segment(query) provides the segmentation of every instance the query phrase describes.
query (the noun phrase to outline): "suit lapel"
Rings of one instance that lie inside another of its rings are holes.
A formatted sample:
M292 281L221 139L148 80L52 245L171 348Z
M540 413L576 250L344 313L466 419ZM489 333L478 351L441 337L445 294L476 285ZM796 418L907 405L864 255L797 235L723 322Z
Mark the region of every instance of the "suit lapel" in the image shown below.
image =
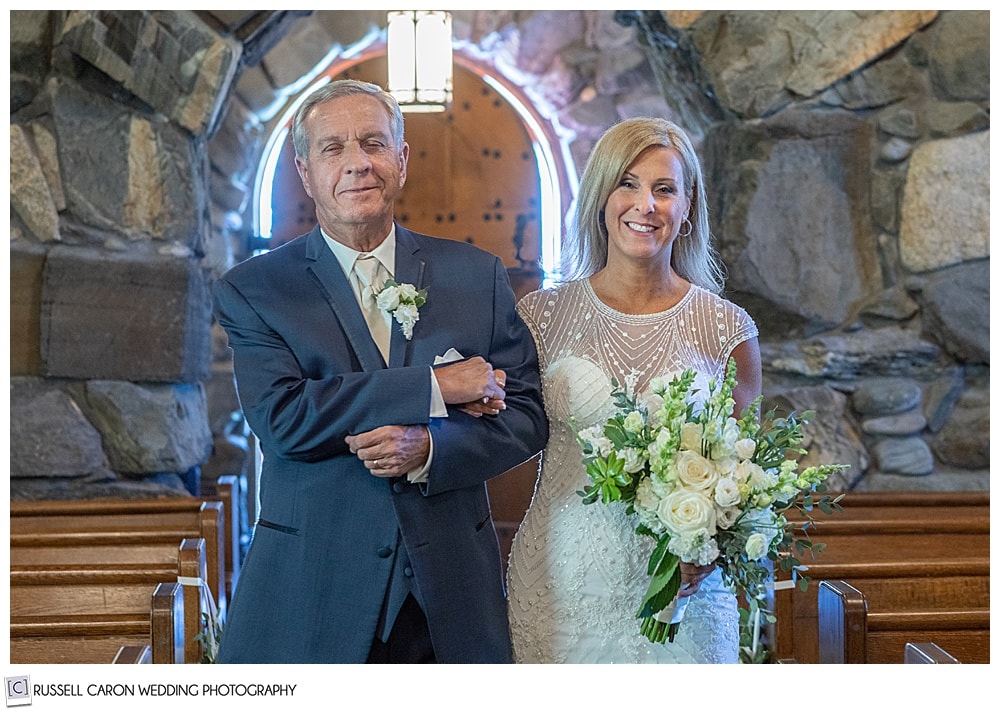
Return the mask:
M325 242L317 226L308 236L306 250L307 264L306 269L315 281L329 303L334 314L358 358L364 371L382 370L385 366L377 346L371 336L349 281L338 261Z
M406 283L413 284L417 290L423 288L424 268L425 264L418 256L419 248L412 234L396 224L396 259L394 280L400 284ZM391 324L390 367L401 367L410 362L411 341L407 341L398 322L393 320ZM418 337L421 326L419 320L414 327L413 338Z

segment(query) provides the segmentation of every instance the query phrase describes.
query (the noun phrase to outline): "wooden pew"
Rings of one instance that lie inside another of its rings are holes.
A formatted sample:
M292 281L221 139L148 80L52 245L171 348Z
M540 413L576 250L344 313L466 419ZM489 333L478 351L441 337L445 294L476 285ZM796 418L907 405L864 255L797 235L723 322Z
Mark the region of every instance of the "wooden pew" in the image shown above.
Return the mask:
M207 563L207 582L214 596L220 615L224 616L226 608L226 557L224 505L221 501L207 501L195 498L161 498L135 500L111 499L52 501L11 502L10 523L11 546L25 545L46 546L64 545L73 540L99 545L115 543L127 544L141 544L173 537L179 542L185 538L204 538Z
M181 585L175 582L164 583L108 580L103 583L92 578L75 584L61 580L11 585L10 660L13 664L109 663L119 658L122 647L149 647L153 664L182 663L184 654L183 593ZM74 608L84 610L75 615L65 612Z
M776 591L767 600L778 620L768 633L773 659L794 659L799 663L817 663L818 657L817 585L823 580L844 580L857 587L884 579L919 579L942 576L989 576L989 492L866 492L847 494L841 502L845 510L828 516L816 511L814 527L809 530L809 538L827 545L813 560L807 552L801 559L812 581L805 592L795 588ZM775 576L778 581L787 581L791 575L780 571ZM804 519L789 516L789 520L800 527Z
M199 579L207 580L206 547L204 539L183 539L178 546L173 536L156 543L129 545L113 544L99 545L74 538L62 545L10 545L11 580L21 579L33 572L60 572L67 576L74 572L83 575L88 571L104 571L120 569L146 570L160 574L164 582ZM204 627L204 615L211 614L198 586L183 584L185 646L184 663L200 663L204 655L204 644L198 637ZM47 542L52 543L56 540L50 538Z
M870 605L863 592L841 580L823 580L818 587L819 637L819 663L857 663L888 664L905 662L906 644L916 642L942 644L955 652L957 659L964 663L989 663L989 615L988 598L985 606L964 606L945 584L938 589L937 606L913 605L911 609L895 609L881 610ZM934 585L929 580L924 586Z
M230 601L238 579L241 559L242 507L243 498L239 477L232 475L225 475L217 478L214 484L203 489L203 497L223 502L224 522L225 571L226 579L226 599Z

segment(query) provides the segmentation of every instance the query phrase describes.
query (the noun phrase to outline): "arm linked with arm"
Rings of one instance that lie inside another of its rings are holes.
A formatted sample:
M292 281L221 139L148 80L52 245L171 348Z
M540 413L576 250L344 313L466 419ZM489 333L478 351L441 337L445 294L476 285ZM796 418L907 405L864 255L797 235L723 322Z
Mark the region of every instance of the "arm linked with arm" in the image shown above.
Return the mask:
M533 338L515 308L514 297L507 274L500 259L494 261L493 299L490 352L483 357L495 368L505 372L505 409L494 416L474 417L454 408L448 418L431 421L431 431L435 444L434 460L426 487L427 495L481 483L531 458L545 446L548 436L548 426L542 402L537 352Z

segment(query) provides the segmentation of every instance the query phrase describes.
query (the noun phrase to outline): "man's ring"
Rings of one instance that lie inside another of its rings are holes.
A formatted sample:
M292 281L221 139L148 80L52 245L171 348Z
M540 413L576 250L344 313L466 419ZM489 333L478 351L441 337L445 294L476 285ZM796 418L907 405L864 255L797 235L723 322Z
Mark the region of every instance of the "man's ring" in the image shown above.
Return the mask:
M375 459L373 462L373 468L378 468L378 459Z

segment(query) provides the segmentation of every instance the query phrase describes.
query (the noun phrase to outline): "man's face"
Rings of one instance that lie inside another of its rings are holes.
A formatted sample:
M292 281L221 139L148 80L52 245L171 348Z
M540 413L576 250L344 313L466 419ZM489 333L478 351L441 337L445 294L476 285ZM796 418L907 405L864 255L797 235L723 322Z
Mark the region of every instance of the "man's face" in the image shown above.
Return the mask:
M352 236L370 231L375 234L387 235L392 223L394 201L405 183L408 145L396 146L392 137L389 117L385 108L377 99L366 95L352 95L322 103L311 110L304 123L308 140L307 158L296 157L296 165L306 193L315 201L318 222L330 236L346 242L353 241Z

